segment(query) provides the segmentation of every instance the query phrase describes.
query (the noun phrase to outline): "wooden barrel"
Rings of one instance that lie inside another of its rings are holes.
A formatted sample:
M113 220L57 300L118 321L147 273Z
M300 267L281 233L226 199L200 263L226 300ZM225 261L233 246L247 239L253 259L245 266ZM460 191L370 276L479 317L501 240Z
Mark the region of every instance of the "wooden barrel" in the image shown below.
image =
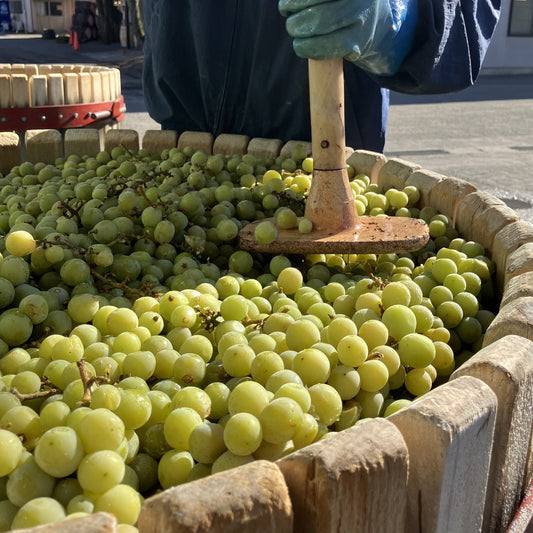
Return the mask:
M449 382L438 387L387 419L369 419L274 462L258 461L167 490L146 500L138 522L139 532L276 532L336 532L340 531L389 532L524 532L532 519L526 505L531 501L533 401L533 286L531 282L533 259L533 225L519 219L517 214L494 196L481 192L464 180L447 177L406 161L363 150L349 151L348 163L358 172L365 173L385 189L415 184L421 194L421 206L432 206L452 219L459 233L481 243L496 265L500 310L486 333L483 348L452 374ZM146 131L141 143L135 130L110 130L101 143L96 130L86 129L63 136L49 133L47 151L93 155L102 149L124 146L133 151L141 147L155 154L167 148L190 146L208 153L239 154L249 153L261 158L290 154L296 140L284 144L276 140L224 134L214 139L209 133L160 131ZM115 518L101 513L32 530L85 533L118 531ZM21 163L22 157L16 135L0 132L0 161L12 165ZM38 144L38 135L27 139L28 148ZM36 163L42 152L34 151Z
M121 94L120 69L88 64L0 64L0 131L23 131L40 128L45 129L61 129L91 126L95 127L105 123L121 121L124 117L125 109L124 100Z

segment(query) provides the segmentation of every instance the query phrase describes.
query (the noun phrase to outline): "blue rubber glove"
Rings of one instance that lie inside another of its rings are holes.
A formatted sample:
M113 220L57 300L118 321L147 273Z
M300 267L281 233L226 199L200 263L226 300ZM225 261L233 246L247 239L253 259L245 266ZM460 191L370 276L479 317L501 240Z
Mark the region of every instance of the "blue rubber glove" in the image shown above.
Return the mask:
M293 47L296 54L301 58L319 59L344 58L370 73L385 76L395 74L411 48L418 16L417 0L279 0L278 7L281 14L287 17L286 30L293 39Z

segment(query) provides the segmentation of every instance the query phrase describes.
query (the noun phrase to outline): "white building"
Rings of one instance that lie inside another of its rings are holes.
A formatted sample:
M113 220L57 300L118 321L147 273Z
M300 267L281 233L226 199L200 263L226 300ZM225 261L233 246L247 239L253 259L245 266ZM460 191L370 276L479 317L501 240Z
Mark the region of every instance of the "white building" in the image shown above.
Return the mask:
M485 59L483 72L489 74L506 73L533 73L533 0L502 0L501 16Z

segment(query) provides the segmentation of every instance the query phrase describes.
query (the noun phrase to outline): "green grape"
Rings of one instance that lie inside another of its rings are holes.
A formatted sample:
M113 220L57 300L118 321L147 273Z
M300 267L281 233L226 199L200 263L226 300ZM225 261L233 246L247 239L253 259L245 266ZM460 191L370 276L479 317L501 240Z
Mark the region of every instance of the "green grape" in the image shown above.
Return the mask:
M94 509L95 512L106 512L114 515L120 524L128 524L132 525L136 523L141 510L142 498L140 494L134 489L128 485L120 484L113 487L96 498Z
M257 417L250 413L246 412L241 412L231 415L224 427L223 434L223 440L228 450L235 455L240 456L246 456L255 452L261 443L263 437L262 432L262 425Z
M177 450L188 450L188 443L190 435L195 427L202 423L202 418L195 410L189 407L179 407L170 412L164 423L164 434L168 444Z
M147 422L150 417L152 408L151 403L145 392L134 389L126 389L120 388L120 403L114 412L123 422L125 429L135 429L139 428Z
M256 353L253 350L248 344L238 343L239 344L234 344L225 349L222 354L222 360L224 369L230 376L237 377L243 377L249 375L251 371L251 366Z
M381 298L383 306L386 309L393 305L398 305L409 306L411 302L411 293L406 285L401 282L391 282L385 286L382 292Z
M223 453L213 462L211 471L213 474L248 464L254 460L254 455L239 456L234 454L228 450Z
M415 332L420 333L424 333L430 329L432 325L433 321L433 315L432 311L425 306L421 304L411 306L410 309L415 316L416 320L416 327Z
M301 378L304 385L309 386L319 383L325 383L329 377L331 368L329 358L321 351L315 348L307 348L298 352L294 358L292 364L292 370L296 372Z
M16 506L21 507L28 502L36 498L45 497L51 497L53 492L54 486L56 481L55 478L46 473L38 466L33 457L30 457L27 461L16 467L10 474L7 481L6 488L7 498Z
M415 396L420 396L430 391L431 390L432 382L431 376L428 373L424 368L415 368L407 372L405 379L405 386L408 391Z
M2 454L0 458L0 477L9 475L17 466L22 456L23 446L20 438L10 431L4 429L0 429L0 446L2 450Z
M460 306L465 317L474 317L478 313L479 309L479 302L475 295L469 292L465 291L464 292L460 292L454 295L453 301Z
M46 432L47 430L57 426L62 426L66 425L67 417L71 411L68 405L64 402L60 400L57 400L43 405L39 413L40 422L42 429Z
M471 316L465 316L460 323L456 326L456 331L462 341L468 344L472 344L479 340L483 332L483 329L481 324L475 317Z
M146 381L153 375L156 364L156 357L152 352L144 350L128 352L122 362L122 372L124 375L135 376L139 377Z
M173 378L181 385L199 385L205 377L206 371L206 364L202 357L193 353L185 353L176 359L173 368Z
M105 330L108 334L116 336L123 332L130 331L138 327L139 323L137 315L132 309L124 308L118 308L110 311L105 320Z
M5 428L9 428L9 430L23 439L26 449L31 450L37 440L42 434L42 429L39 420L39 416L31 407L24 405L14 405L5 412L0 419L0 427Z
M94 317L99 308L99 302L98 298L91 294L79 294L73 296L68 303L67 309L70 317L76 322L80 324L85 324L91 321Z
M257 417L268 404L270 399L269 392L259 383L252 381L243 381L235 386L235 388L230 392L227 403L228 412L232 415L244 412L249 413Z
M12 231L5 236L4 243L6 250L12 255L16 257L21 257L32 253L36 247L36 242L32 234L23 230L18 231Z
M35 460L41 469L48 474L57 478L66 477L75 472L84 454L82 443L74 429L67 426L58 426L47 430L38 441L34 451Z
M10 347L19 346L21 345L29 339L33 331L33 324L31 319L23 312L17 309L9 309L0 314L0 339Z
M65 519L65 511L60 503L49 497L39 497L25 503L17 512L11 525L12 529L20 529L31 528L42 525L59 522Z
M125 425L121 418L116 414L104 408L98 408L84 413L82 417L75 428L82 442L83 447L86 453L89 453L100 450L116 450L124 438L125 434ZM78 408L75 412L80 410Z
M93 500L89 497L83 494L79 494L74 496L64 506L66 509L68 519L71 518L73 514L78 513L83 513L92 514L94 510L94 504Z
M339 361L344 365L355 367L360 366L367 358L369 349L367 344L362 337L355 335L347 335L340 340L337 346L337 350Z
M197 315L193 307L189 305L179 305L173 309L170 316L170 320L171 324L175 327L183 327L192 328L195 324L197 320Z
M210 414L211 410L211 399L205 390L194 386L187 386L176 392L172 398L171 403L171 409L182 407L188 407L194 409L201 417L203 419L207 418Z
M266 350L258 353L254 359L252 360L250 373L254 380L262 385L265 385L269 377L276 372L284 369L284 364L283 360L279 354L272 350ZM253 345L250 345L253 350Z
M125 465L123 460L117 452L109 450L101 450L85 455L81 460L77 472L77 478L82 488L86 491L94 493L103 493L122 482L125 471Z
M415 332L417 325L417 319L415 314L408 306L401 304L393 304L385 309L382 316L382 322L387 327L389 334L394 340L398 341L406 335Z
M204 390L208 395L211 401L211 408L209 418L213 420L218 420L227 414L229 411L228 403L231 392L225 383L217 381L207 385Z
M291 398L285 397L279 397L272 400L261 412L259 416L263 437L264 440L273 444L279 444L290 441L303 422L303 412L299 404Z
M41 380L40 376L35 373L31 371L19 371L19 373L14 376L11 382L11 388L16 389L19 393L24 394L30 394L35 393L39 391L41 387Z
M319 422L329 426L338 420L342 411L342 400L335 388L328 384L319 383L309 387L309 391L311 398L311 404L310 413L316 417Z
M60 274L62 281L71 287L73 287L88 280L90 275L90 268L85 261L76 258L72 258L67 260L61 265Z
M395 400L388 404L383 414L384 417L387 417L410 405L411 405L412 401L408 399L397 399L399 400Z
M295 321L288 326L286 332L286 341L289 349L299 351L310 347L321 340L320 331L316 324L310 320L303 318Z
M307 218L303 217L299 220L298 225L298 231L303 234L307 234L311 232L313 228L313 224L311 220Z
M432 363L435 357L435 347L431 339L423 335L416 333L408 334L400 340L398 347L398 351L402 364L409 367L418 368L422 368Z
M367 392L377 392L383 388L386 385L389 378L389 372L387 366L379 360L375 359L371 359L366 361L356 369L360 379L360 389L361 389Z
M361 382L360 373L351 366L340 364L333 368L327 382L331 386L335 389L343 401L349 400L355 397L361 388Z

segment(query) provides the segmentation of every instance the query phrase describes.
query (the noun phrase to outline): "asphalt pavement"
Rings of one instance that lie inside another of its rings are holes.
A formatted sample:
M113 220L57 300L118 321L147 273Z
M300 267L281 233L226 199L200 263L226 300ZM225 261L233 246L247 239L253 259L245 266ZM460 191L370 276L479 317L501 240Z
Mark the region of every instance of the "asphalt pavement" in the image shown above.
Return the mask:
M492 193L505 201L525 219L533 222L533 75L482 75L473 86L460 92L450 94L413 96L392 93L385 155L406 160L444 175L465 179L480 189ZM122 127L137 130L141 139L146 130L159 129L159 125L148 116L144 103L141 80L142 70L142 51L124 48L118 44L106 45L100 42L82 43L78 52L72 46L42 39L40 35L7 34L0 36L0 63L91 63L117 67L121 70L122 88L127 110Z

